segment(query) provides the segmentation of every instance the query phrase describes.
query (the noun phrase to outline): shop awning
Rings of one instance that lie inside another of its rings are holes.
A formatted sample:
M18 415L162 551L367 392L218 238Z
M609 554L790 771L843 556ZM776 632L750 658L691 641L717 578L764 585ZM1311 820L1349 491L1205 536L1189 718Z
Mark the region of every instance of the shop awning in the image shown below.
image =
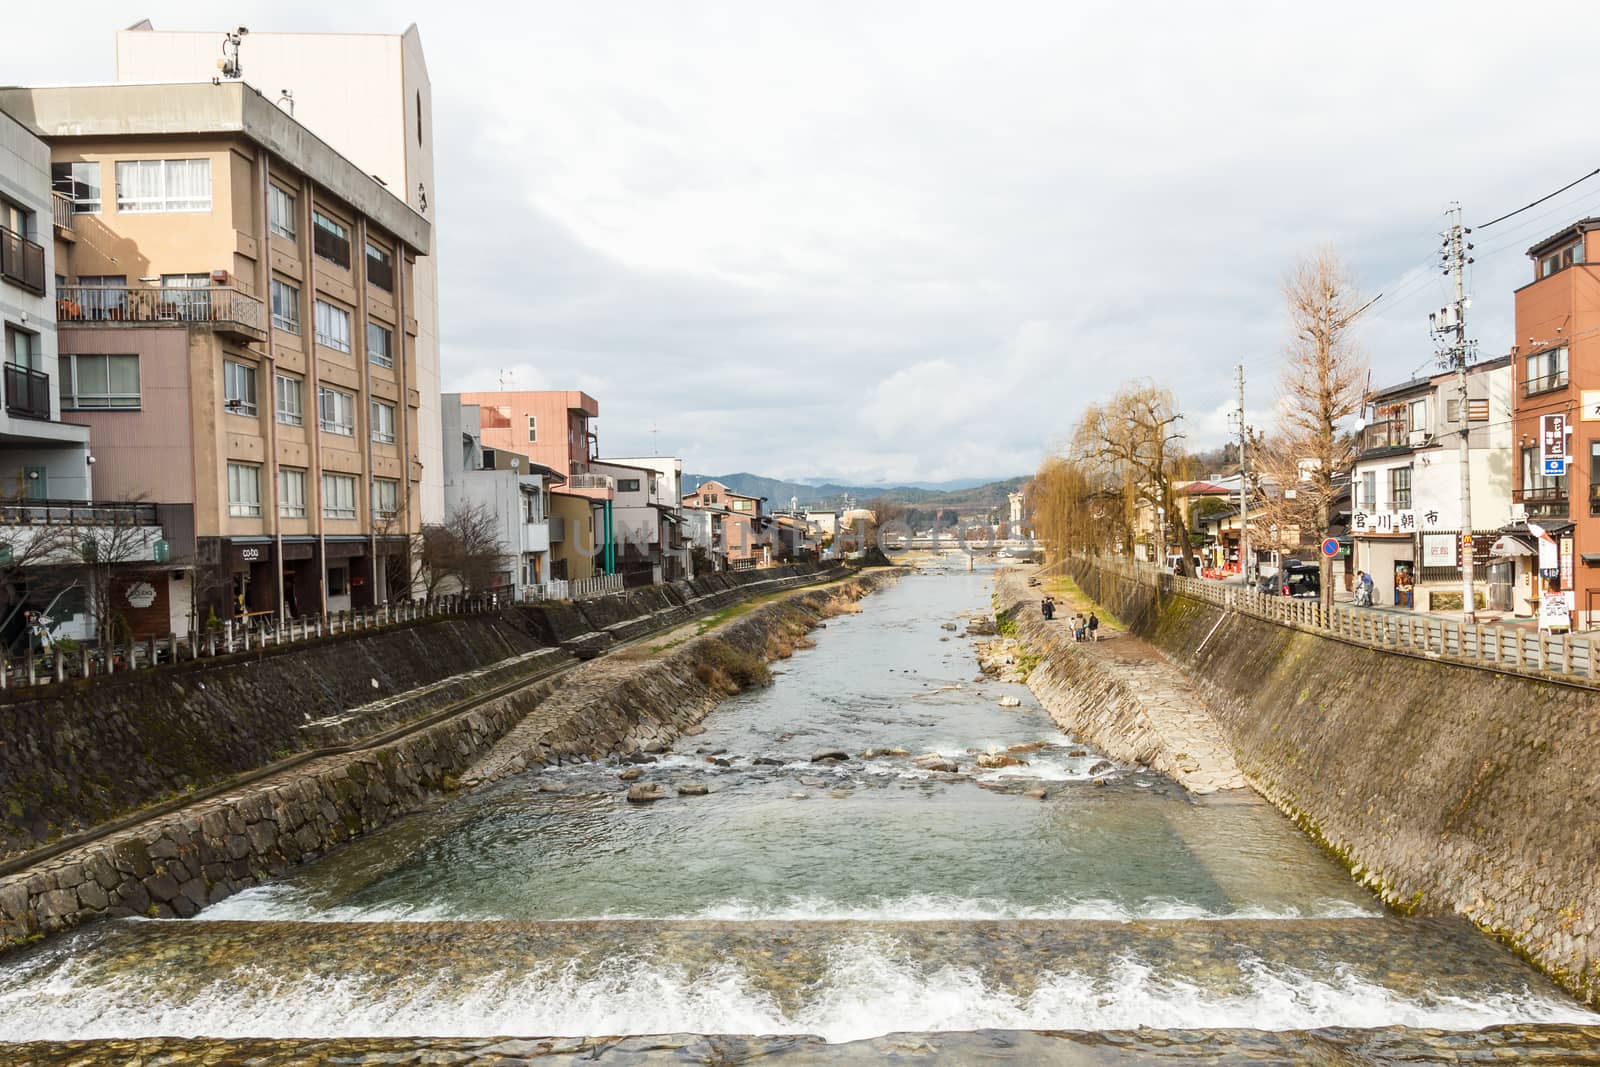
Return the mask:
M1508 559L1520 556L1532 556L1536 554L1533 546L1523 539L1512 535L1503 535L1495 541L1490 550L1490 558Z
M1579 557L1584 566L1600 566L1600 553L1582 553Z

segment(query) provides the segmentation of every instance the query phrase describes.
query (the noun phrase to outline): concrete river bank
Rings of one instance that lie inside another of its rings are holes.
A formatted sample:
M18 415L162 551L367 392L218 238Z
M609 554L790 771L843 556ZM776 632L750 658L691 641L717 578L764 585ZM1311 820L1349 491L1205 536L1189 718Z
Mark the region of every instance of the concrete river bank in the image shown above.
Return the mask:
M1059 730L1025 687L981 678L966 621L990 608L991 575L951 570L907 576L811 634L817 646L774 665L775 684L734 696L664 752L517 773L354 841L297 874L237 894L190 919L105 921L0 960L0 1042L0 1061L20 1063L151 1062L317 1062L380 1063L555 1062L607 1054L618 1062L736 1062L760 1055L793 1062L870 1059L893 1050L908 1062L996 1057L1023 1062L1182 1062L1179 1051L1299 1063L1309 1056L1444 1056L1600 1063L1600 1018L1464 922L1392 915L1283 816L1245 789L1196 798L1159 772L1121 765ZM1206 1029L1205 1035L950 1035L951 1031L1121 1031ZM603 1039L648 1034L815 1035L805 1038ZM665 799L629 804L629 786L655 782ZM485 1043L496 1034L572 1040ZM884 1034L937 1034L890 1047Z

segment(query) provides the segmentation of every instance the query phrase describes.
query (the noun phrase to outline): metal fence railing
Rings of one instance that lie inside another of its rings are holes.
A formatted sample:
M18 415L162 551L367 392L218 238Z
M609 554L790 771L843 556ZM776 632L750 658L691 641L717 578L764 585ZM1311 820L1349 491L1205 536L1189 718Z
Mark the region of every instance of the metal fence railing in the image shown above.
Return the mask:
M430 599L390 602L374 607L278 621L270 613L244 620L228 619L212 627L193 630L186 636L171 634L101 647L79 646L75 641L55 640L46 648L29 647L21 654L0 653L0 689L47 684L153 667L163 664L249 652L433 618L494 612L509 602L505 596L484 594L476 596L445 595Z
M1600 684L1600 636L1593 633L1559 633L1491 623L1465 624L1462 620L1336 604L1329 610L1319 602L1262 594L1241 586L1171 574L1151 565L1098 557L1087 563L1130 580L1285 626L1333 636L1356 643L1458 663L1544 677L1556 676L1586 684Z

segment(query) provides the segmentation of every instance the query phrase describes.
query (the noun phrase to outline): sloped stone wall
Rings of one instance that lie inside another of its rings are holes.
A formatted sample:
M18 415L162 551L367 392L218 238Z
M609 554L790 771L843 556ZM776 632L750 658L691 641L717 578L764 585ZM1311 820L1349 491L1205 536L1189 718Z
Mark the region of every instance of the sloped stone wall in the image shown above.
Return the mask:
M495 614L467 615L335 636L317 641L0 694L0 860L187 792L205 789L288 756L350 741L462 699L551 666L534 652L559 647L587 654L761 593L794 587L842 572L800 565L723 575L582 602L520 605Z
M1154 588L1074 559L1065 566L1083 590L1192 673L1250 782L1344 860L1355 875L1394 907L1462 915L1507 941L1576 994L1600 1004L1600 691L1380 650L1288 628L1171 594L1158 598Z
M899 572L871 574L756 608L715 631L656 657L624 659L625 653L578 666L562 677L533 683L376 748L320 758L258 782L102 837L0 881L0 951L107 916L192 916L201 908L325 853L328 849L430 803L463 784L478 784L540 764L595 758L669 739L700 719L727 695L727 690L699 669L714 641L759 658L791 648L789 640L824 617L828 600L857 599Z

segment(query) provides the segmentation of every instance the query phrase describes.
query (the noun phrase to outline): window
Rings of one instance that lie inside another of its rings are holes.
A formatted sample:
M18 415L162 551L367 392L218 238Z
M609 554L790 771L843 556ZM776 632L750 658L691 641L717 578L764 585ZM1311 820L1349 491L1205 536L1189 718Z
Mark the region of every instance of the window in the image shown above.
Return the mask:
M396 406L383 401L371 400L370 405L371 436L373 441L383 443L395 443L395 428Z
M175 212L210 211L212 204L211 164L209 159L118 161L115 165L118 211L135 212Z
M231 413L255 417L257 413L256 370L254 365L225 360L224 365L225 408Z
M542 492L537 489L525 490L523 494L524 518L525 523L535 524L544 522L546 518Z
M276 279L272 279L271 286L272 321L274 328L296 334L300 333L299 304L299 292L296 287Z
M640 489L640 479L634 478L628 479L618 479L616 486L618 492L638 492Z
M4 331L4 340L5 346L4 361L22 368L39 369L39 339L37 334L6 325Z
M1540 278L1547 277L1562 269L1584 261L1583 238L1580 237L1576 243L1548 254L1540 259Z
M372 485L372 511L374 519L392 519L397 515L399 504L399 484L397 480L383 479L374 479Z
M350 312L319 299L315 303L315 339L318 343L345 353L351 352L350 321Z
M1411 490L1411 478L1412 472L1409 466L1389 468L1388 474L1390 507L1394 510L1407 510L1412 507Z
M303 413L302 379L289 374L276 374L275 379L275 409L277 422L285 425L304 426Z
M206 291L210 286L210 276L206 274L162 274L161 278L163 317L168 319L173 315L184 321L204 322L210 320L211 295Z
M1593 440L1591 444L1591 474L1590 497L1590 516L1600 516L1600 440Z
M1376 511L1378 505L1376 487L1376 471L1366 471L1361 474L1361 484L1360 499L1357 507Z
M1525 396L1563 388L1567 385L1568 351L1567 346L1563 346L1527 356L1527 373L1525 381Z
M1488 421L1490 413L1490 406L1488 398L1467 398L1467 411L1468 421L1476 422L1481 421ZM1446 403L1446 423L1453 425L1460 425L1460 404L1459 399L1448 399Z
M306 482L306 473L304 469L289 467L280 467L278 474L279 516L287 518L302 518L306 516L305 488Z
M537 441L537 421L536 416L531 415L527 417L527 424L528 440L531 444Z
M323 473L322 478L323 514L326 519L353 519L357 518L356 505L356 478L350 475Z
M98 162L52 163L52 185L54 191L72 199L74 213L99 213L102 205L100 167Z
M296 239L297 230L296 219L296 197L276 185L269 184L268 204L269 208L269 228L272 233L292 241Z
M394 288L394 271L392 254L386 249L368 240L366 247L366 264L368 281L373 285L386 291L392 292Z
M139 357L135 355L61 355L59 363L61 406L65 409L138 409L141 403Z
M320 426L323 431L344 436L354 436L354 404L355 400L354 395L322 385L319 390Z
M347 228L341 223L314 209L313 214L313 247L316 254L340 267L348 269L350 265L350 242Z
M1534 490L1538 495L1548 497L1552 495L1551 491L1565 488L1565 476L1544 475L1542 461L1537 445L1522 449L1522 485L1525 490ZM1560 497L1565 498L1564 491Z
M227 468L229 515L235 517L255 517L261 515L260 467L254 464L229 462Z
M374 364L385 367L393 367L393 357L391 348L392 334L390 330L370 321L367 326L367 349L369 361Z
M1410 402L1408 406L1408 430L1413 431L1425 431L1429 429L1427 418L1427 403L1424 398Z
M746 499L733 499L730 503L731 510L738 512L749 512L753 510L753 501Z
M329 566L327 574L328 596L333 597L349 595L349 570L347 565Z

